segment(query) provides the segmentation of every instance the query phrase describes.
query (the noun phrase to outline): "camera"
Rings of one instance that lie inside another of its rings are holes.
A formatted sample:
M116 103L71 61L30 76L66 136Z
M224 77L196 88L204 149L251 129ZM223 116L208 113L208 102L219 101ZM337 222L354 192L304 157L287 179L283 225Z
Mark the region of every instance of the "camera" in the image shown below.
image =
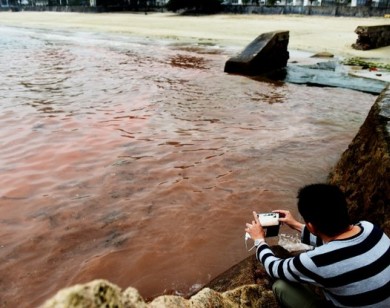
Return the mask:
M266 234L266 237L270 237L277 236L279 232L280 225L279 218L279 213L269 212L271 213L263 213L257 214L259 219L260 223L265 230Z

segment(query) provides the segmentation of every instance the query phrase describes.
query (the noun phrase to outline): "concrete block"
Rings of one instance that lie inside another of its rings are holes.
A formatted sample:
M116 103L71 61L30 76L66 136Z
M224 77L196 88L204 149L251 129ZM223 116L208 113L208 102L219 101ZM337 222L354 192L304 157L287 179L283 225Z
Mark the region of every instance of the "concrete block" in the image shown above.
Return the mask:
M229 59L225 64L224 72L246 75L259 75L281 69L285 67L289 58L288 46L289 38L289 31L275 31L261 34L254 40L238 55Z

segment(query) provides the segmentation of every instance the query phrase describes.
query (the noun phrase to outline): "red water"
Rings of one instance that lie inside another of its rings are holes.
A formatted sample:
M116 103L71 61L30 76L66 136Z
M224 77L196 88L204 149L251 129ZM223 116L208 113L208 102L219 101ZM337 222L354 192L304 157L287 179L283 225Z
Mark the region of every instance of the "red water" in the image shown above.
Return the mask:
M210 46L188 46L147 40L135 41L128 37L76 32L49 32L36 30L0 28L1 53L0 116L0 306L5 307L37 306L64 287L98 278L107 279L123 288L136 287L146 299L164 293L189 294L248 255L243 240L245 223L250 220L252 210L267 211L277 208L295 209L296 190L302 185L325 180L329 171L353 138L375 100L374 96L348 90L310 87L288 84L263 82L223 73L224 62L236 51Z

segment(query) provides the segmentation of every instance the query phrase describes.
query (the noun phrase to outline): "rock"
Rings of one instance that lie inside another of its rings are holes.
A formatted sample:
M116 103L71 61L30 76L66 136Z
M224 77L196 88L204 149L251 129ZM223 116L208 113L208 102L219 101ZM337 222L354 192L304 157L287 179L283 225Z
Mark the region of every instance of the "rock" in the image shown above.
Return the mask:
M189 299L173 295L168 295L157 297L150 303L146 303L136 289L129 287L122 293L119 287L105 280L96 280L82 285L77 285L61 290L53 297L44 303L40 308L99 308L103 307L110 308L215 308L213 307L228 308L267 307L273 308L278 306L271 290L266 290L263 286L255 284L245 285L227 292L220 293L209 288L204 288Z
M123 307L121 291L119 287L105 280L96 280L83 285L79 284L59 291L55 296L47 301L42 307L45 308L63 308L70 307L74 308L93 307L101 307L103 306L108 308L113 307ZM138 296L132 296L135 298Z
M238 307L242 308L247 307L277 308L279 306L276 300L272 291L266 289L260 285L255 284L253 285L248 285L223 293L223 296L228 299L233 303L233 307Z
M327 52L321 52L317 53L311 56L313 58L332 58L335 56L331 53Z
M388 46L390 45L390 25L378 25L376 26L359 26L355 29L355 33L358 34L358 39L357 37L356 43L352 44L352 48L360 50L368 50Z
M156 298L148 305L145 307L158 308L187 308L191 307L189 304L188 300L184 298L179 296L169 295L164 295L166 296L161 296Z
M294 65L290 65L287 67L286 74L282 80L286 82L297 84L304 84L318 86L323 86L345 88L377 95L381 93L386 87L388 83L385 81L354 76L348 74L344 72L340 72L336 70L332 70L329 66L324 69L324 65L318 65L314 68L314 66Z
M122 297L122 301L123 307L130 308L144 308L148 307L141 295L139 294L138 290L132 287L129 287L123 292Z
M260 263L256 260L255 255L252 255L227 270L223 273L219 275L214 279L209 282L206 286L219 292L223 292L234 289L240 286L248 284L253 284L256 280L255 274L258 269L259 271Z
M289 40L289 31L276 31L261 34L254 40L238 55L229 59L225 64L224 72L253 76L271 72L285 67L289 58L289 53L287 49Z
M261 307L265 307L274 308L279 307L275 299L271 290L266 290L262 286L255 284L245 285L223 293L218 292L209 288L204 288L199 292L188 300L178 296L161 296L152 301L148 307L159 308L212 308L216 307L225 308L238 308Z
M319 69L331 71L336 71L336 70L339 66L337 62L335 61L327 61L325 62L318 62L314 64L308 65L304 65L300 66L303 67L313 69Z
M390 85L388 85L378 98L372 107L366 119L348 148L342 155L339 161L332 171L329 178L329 182L338 185L345 192L347 199L351 216L354 221L363 220L368 220L382 228L387 235L390 235L390 213L389 209L390 203Z
M202 308L223 307L234 307L232 302L228 299L225 299L222 294L208 288L204 288L199 292L195 295L189 299L190 307L193 308Z

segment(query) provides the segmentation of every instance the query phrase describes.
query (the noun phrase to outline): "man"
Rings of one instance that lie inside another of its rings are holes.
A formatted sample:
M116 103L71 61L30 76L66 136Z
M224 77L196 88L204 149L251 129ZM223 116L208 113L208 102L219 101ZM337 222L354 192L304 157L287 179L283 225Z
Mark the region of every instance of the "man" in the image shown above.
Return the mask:
M298 194L298 209L306 224L299 223L288 211L280 210L273 211L280 213L279 221L300 232L302 237L302 242L317 247L294 257L286 259L276 258L265 241L265 233L255 212L253 223L247 223L245 230L255 242L257 259L262 262L268 274L273 278L278 279L273 286L273 290L281 306L302 308L307 307L390 307L390 240L381 230L369 222L362 221L354 225L350 223L345 197L338 187L326 184L314 184L303 187ZM320 287L325 295L325 301L304 285L305 283Z

